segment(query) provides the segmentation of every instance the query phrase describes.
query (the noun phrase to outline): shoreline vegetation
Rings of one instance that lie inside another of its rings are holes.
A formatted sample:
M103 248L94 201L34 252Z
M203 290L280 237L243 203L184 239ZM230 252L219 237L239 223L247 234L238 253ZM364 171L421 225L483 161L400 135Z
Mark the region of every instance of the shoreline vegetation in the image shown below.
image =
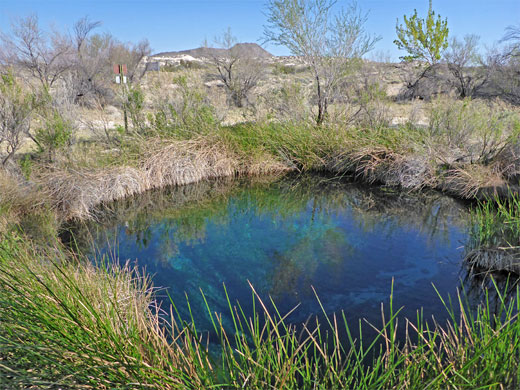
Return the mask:
M364 31L367 16L354 5L335 15L332 1L300 2L270 0L265 40L289 47L294 57L275 58L255 44L238 44L229 29L217 42L219 49L199 48L206 58L151 56L149 42L124 43L107 34L95 34L100 23L85 17L74 23L72 34L42 29L35 14L16 21L11 34L0 34L0 336L0 385L8 388L159 389L314 389L517 388L520 384L520 291L516 280L520 271L520 131L519 28L508 28L504 48L481 56L476 35L448 42L448 24L430 8L426 20L414 13L397 27L397 46L408 52L403 65L362 60L380 38ZM251 285L253 301L255 317L246 319L240 306L228 300L234 333L227 333L211 307L193 309L207 311L221 344L217 352L208 350L208 335L198 330L192 318L177 318L175 303L158 309L150 279L129 266L117 268L106 258L93 265L84 254L71 252L58 238L70 221L95 220L97 209L114 201L153 190L227 177L275 175L289 172L320 173L407 191L434 189L471 202L473 216L467 261L477 272L490 273L480 306L471 306L461 290L459 297L440 297L451 319L445 324L421 317L398 320L399 310L393 306L391 285L389 307L382 309L382 324L371 324L379 331L376 340L361 339L361 324L347 324L342 313L323 313L325 320L306 323L299 329L285 322L285 313L269 310ZM114 84L113 64L124 64L128 84ZM492 278L494 271L510 272L510 284L500 285ZM406 329L406 341L397 341L397 327ZM339 342L339 331L349 335L346 346ZM300 30L312 32L302 38L298 23L311 23ZM158 71L146 71L149 63Z
M84 141L67 150L62 158L48 161L30 153L20 158L21 170L31 180L23 180L22 173L12 174L4 170L1 177L6 193L1 200L4 207L23 207L23 197L40 197L36 205L55 210L61 219L85 219L99 205L154 189L186 184L223 177L254 176L292 171L325 173L340 177L347 176L363 183L395 187L405 190L435 189L457 198L482 201L492 198L514 198L519 188L517 178L520 173L519 139L520 131L520 114L513 110L500 110L492 104L472 100L459 101L441 100L434 103L428 126L410 123L400 126L384 126L372 128L365 125L343 126L341 122L317 126L304 122L250 122L228 125L197 123L193 127L172 125L158 128L149 123L146 130L119 135L117 148L108 148L104 142ZM22 198L18 206L15 198Z

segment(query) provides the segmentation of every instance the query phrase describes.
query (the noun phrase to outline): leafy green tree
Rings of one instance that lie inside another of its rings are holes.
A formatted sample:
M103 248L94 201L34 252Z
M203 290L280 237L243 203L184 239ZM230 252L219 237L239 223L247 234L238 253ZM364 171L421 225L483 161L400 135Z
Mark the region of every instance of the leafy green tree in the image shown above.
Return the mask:
M403 61L411 61L416 60L425 61L428 65L432 66L439 62L442 56L442 51L448 47L448 35L449 31L447 23L447 18L443 20L440 15L436 15L432 7L432 1L430 0L428 15L425 19L419 17L416 9L411 17L403 16L404 24L399 25L399 19L396 26L397 39L394 42L400 50L408 51L408 55L400 57Z

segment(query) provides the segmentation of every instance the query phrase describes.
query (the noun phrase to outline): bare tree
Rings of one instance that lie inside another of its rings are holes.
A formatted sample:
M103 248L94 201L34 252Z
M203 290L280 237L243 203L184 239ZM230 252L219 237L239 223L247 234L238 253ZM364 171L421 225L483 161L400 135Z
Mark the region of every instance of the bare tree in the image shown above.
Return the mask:
M107 90L104 86L107 71L103 72L105 67L109 67L108 60L110 47L112 39L110 36L98 36L99 39L90 39L90 33L102 24L98 21L92 21L86 16L77 21L73 26L73 34L72 38L75 48L75 56L74 67L66 81L66 89L70 92L73 103L88 104L97 101L98 95L106 95Z
M478 52L478 45L480 38L479 36L472 34L464 37L462 42L455 37L451 40L448 51L444 55L449 70L454 79L454 84L461 98L471 96L487 81L487 73L481 65L482 61Z
M494 70L493 68L494 83L501 96L514 104L520 104L520 26L510 26L506 29L506 33L502 40L508 44L500 54L494 56L493 60Z
M239 46L236 38L232 33L229 27L221 36L216 38L215 41L218 47L224 50L215 50L211 51L212 61L217 71L217 76L223 83L233 104L237 107L242 107L249 102L249 95L263 75L263 69L259 60L254 58Z
M336 2L335 0L268 0L268 23L264 28L265 41L270 42L287 47L293 55L297 56L312 70L316 88L318 112L316 118L318 126L325 120L334 89L345 80L353 60L358 59L371 50L380 37L372 36L363 29L367 19L367 14L360 11L355 3L351 3L349 7L334 14L332 8Z
M101 21L91 21L88 16L85 16L74 23L73 29L74 35L73 37L77 52L79 56L82 56L81 50L90 33L95 29L101 26Z
M520 25L516 26L510 26L506 28L506 33L501 41L504 42L508 42L511 44L505 54L512 56L520 56Z
M72 67L73 63L71 60L72 51L71 42L67 35L54 31L50 33L43 31L38 24L38 19L36 15L32 15L27 17L19 19L12 25L12 34L8 35L4 33L0 34L0 39L2 43L2 53L3 60L9 64L29 71L33 76L37 77L43 86L48 89L68 70Z
M127 77L129 82L137 82L145 72L141 62L144 57L150 54L151 50L148 41L144 40L136 44L122 43L107 33L91 35L92 31L100 26L101 22L91 21L86 16L75 23L73 28L74 34L73 39L76 50L76 60L72 75L67 81L70 85L69 88L74 96L76 103L95 105L112 98L114 94L111 87L113 80L112 68L114 64L126 64L128 72Z

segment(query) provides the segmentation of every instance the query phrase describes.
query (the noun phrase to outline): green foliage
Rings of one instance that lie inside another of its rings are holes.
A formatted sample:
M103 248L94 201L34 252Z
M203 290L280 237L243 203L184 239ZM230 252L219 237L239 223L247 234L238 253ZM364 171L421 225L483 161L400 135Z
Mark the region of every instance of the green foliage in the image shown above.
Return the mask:
M47 154L48 162L53 162L56 157L56 152L68 145L71 140L72 134L72 124L61 115L56 109L50 112L47 112L42 125L35 133L34 138L38 146L38 152L42 154Z
M520 195L517 193L510 193L508 199L502 199L497 196L483 201L479 201L477 205L472 211L472 225L471 236L472 240L471 247L476 248L484 248L488 249L516 247L520 246Z
M19 160L19 162L20 168L22 172L22 173L27 180L29 180L33 167L33 161L30 155L26 154Z
M397 23L396 28L397 38L394 42L400 50L406 50L409 54L400 58L406 61L420 60L425 61L430 65L437 63L441 58L442 53L448 46L448 32L447 19L442 20L440 15L435 18L436 15L432 7L432 1L430 0L427 19L419 18L416 9L411 17L403 16L404 22L404 26Z
M15 78L11 70L6 73L1 75L0 80L0 145L5 146L7 154L1 163L5 165L10 158L18 151L22 143L24 137L28 135L30 128L33 111L41 104L36 94L24 91Z
M144 131L145 129L144 115L143 114L145 97L144 93L139 86L133 86L128 89L126 102L124 104L127 111L130 117L134 131L137 131L139 133Z
M20 388L35 386L39 388L76 388L79 383L92 388L132 388L128 384L156 382L155 388L171 388L172 382L182 382L182 372L172 375L175 380L168 379L167 366L160 362L173 357L168 354L168 343L162 338L151 317L146 316L150 302L146 279L135 280L130 269L124 270L100 266L98 270L86 263L81 265L57 243L40 251L27 244L25 237L14 235L0 237L0 313L2 320L0 327L0 354L2 361L0 368L0 386L4 388Z
M188 84L188 80L186 76L178 76L173 79L173 84L176 85L180 93L179 99L160 102L154 113L148 117L154 131L161 135L189 138L194 135L207 133L219 126L219 122L214 108L208 102L204 92Z

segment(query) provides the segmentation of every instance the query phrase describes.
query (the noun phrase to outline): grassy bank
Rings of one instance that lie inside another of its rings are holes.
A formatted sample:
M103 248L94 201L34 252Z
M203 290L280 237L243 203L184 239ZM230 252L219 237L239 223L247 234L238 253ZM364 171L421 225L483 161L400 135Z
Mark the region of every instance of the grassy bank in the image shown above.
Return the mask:
M304 121L296 122L264 121L225 126L205 117L193 122L182 123L152 120L143 124L144 130L118 134L117 145L94 141L76 145L51 163L36 156L25 165L29 181L20 185L58 213L61 219L88 218L98 205L157 188L186 184L219 177L231 177L243 175L259 175L289 171L318 171L340 176L349 175L362 182L380 184L410 190L429 188L440 190L465 199L482 199L493 194L506 195L510 189L517 189L520 164L518 137L520 132L520 117L516 112L482 102L440 100L431 106L429 124L423 125L411 122L400 126L369 126L362 122L347 125L338 120L328 122L319 127Z
M82 259L73 257L57 245L44 251L35 249L18 235L3 236L0 248L0 311L2 318L0 326L0 384L11 388L35 386L39 388L228 388L275 389L358 388L362 389L419 388L514 388L520 381L519 339L520 325L516 318L520 305L520 292L505 296L495 290L497 305L492 305L488 293L480 307L470 309L462 296L452 302L461 312L451 309L451 301L444 301L451 318L447 324L427 323L420 315L414 320L398 319L399 310L391 305L383 311L382 324L372 324L379 329L379 337L372 342L360 342L357 324L347 324L342 313L331 314L321 323L311 321L298 330L284 321L284 313L266 309L270 304L265 303L253 292L255 318L244 318L240 305L228 303L235 324L232 334L226 333L218 315L205 307L214 325L214 332L220 341L220 348L209 354L206 335L198 332L190 318L178 319L174 312L160 315L154 306L153 290L147 280L131 269L106 266L95 267ZM396 327L407 328L407 341L399 344L396 339ZM349 334L346 344L339 342L340 330Z

